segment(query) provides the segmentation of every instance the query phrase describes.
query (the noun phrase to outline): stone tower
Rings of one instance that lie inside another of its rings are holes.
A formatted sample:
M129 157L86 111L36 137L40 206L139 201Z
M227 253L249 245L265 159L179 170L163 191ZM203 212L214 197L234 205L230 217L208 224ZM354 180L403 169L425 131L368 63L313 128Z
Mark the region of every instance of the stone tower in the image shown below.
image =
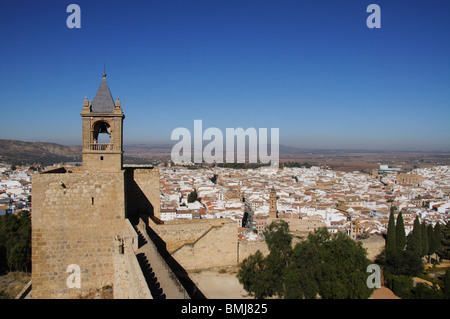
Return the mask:
M269 198L269 218L277 218L277 194L274 188L275 187L272 187Z
M92 103L88 102L87 98L85 98L81 115L82 119L82 148L83 166L86 170L90 170L100 172L118 172L122 170L123 154L123 121L125 117L123 113L119 99L114 103L111 93L106 80L106 74L103 74L103 78Z
M113 258L113 245L118 237L123 239L129 231L130 221L140 216L145 216L158 218L160 214L159 170L151 166L139 166L123 165L123 122L124 116L119 99L114 103L104 74L92 104L85 98L81 112L82 128L82 149L83 165L79 167L61 167L34 174L32 178L32 298L74 298L105 286L113 286L115 275L115 266ZM71 285L71 279L75 277L79 279L79 285Z

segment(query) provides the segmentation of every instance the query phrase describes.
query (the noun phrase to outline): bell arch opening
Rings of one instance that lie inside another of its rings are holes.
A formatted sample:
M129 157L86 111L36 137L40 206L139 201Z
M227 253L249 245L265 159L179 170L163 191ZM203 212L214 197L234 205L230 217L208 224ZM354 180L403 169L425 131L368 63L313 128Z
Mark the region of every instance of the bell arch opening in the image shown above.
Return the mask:
M92 140L91 149L94 150L110 150L112 149L111 138L111 130L110 125L108 122L104 121L97 121L93 126L92 136Z

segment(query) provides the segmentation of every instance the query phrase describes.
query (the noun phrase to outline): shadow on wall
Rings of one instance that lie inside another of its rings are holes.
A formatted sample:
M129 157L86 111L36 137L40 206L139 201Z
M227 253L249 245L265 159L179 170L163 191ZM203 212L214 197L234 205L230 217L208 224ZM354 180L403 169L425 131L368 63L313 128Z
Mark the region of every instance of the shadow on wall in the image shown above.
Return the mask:
M163 258L184 288L189 295L191 299L206 299L205 295L204 295L190 278L188 274L182 266L173 258L171 254L167 251L165 242L159 236L151 227L149 227L147 219L141 218L145 221L146 227L146 232L157 248L158 252Z
M134 168L127 168L125 172L126 190L125 194L126 208L126 216L133 224L137 224L140 216L147 216L149 217L154 216L154 208L152 204L136 182L134 178Z
M140 265L143 272L144 277L146 281L150 291L154 299L166 299L166 295L164 294L159 282L158 282L154 272L148 260L144 253L141 253L136 255L138 261Z

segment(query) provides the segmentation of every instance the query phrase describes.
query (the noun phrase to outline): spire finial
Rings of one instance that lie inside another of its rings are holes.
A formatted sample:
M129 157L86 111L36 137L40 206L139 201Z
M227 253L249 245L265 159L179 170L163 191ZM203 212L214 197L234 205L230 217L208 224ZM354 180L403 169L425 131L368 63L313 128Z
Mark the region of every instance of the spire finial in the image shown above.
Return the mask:
M103 76L105 79L106 75L106 63L104 60L104 71Z

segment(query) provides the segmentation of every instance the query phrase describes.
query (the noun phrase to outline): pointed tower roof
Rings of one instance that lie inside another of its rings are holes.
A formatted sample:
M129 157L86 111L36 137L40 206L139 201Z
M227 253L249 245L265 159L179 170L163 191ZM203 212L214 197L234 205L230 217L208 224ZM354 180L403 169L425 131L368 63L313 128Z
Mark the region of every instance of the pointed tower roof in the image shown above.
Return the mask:
M108 85L106 81L106 75L104 72L103 77L97 92L92 102L92 112L97 113L111 113L115 110L115 105Z

